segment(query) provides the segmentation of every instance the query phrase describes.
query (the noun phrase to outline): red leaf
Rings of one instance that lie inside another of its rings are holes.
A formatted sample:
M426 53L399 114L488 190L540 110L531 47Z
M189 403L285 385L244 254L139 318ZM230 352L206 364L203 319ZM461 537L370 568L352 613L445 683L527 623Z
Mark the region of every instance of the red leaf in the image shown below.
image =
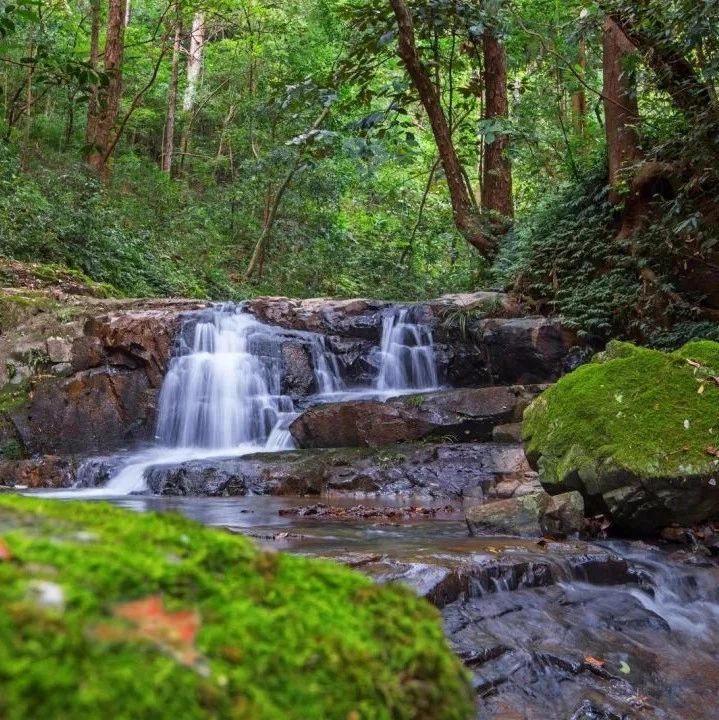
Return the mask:
M162 596L154 595L141 600L120 604L113 609L116 616L132 623L135 627L131 632L124 632L110 626L100 626L97 630L97 636L107 640L120 636L120 639L140 638L151 642L163 648L184 664L191 665L201 657L194 644L201 622L198 611L192 610L185 610L173 612L166 612Z
M0 561L8 561L13 558L13 554L10 550L6 543L0 537Z

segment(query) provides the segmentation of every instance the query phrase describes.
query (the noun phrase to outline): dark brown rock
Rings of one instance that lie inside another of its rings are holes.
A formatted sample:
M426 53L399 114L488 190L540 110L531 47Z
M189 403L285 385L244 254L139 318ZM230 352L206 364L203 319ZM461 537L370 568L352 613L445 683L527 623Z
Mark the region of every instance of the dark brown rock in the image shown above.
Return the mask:
M138 440L149 440L152 436L155 393L144 370L126 371L108 368L80 372L67 379L50 380L42 382L35 388L26 407L11 413L11 417L26 453L59 454L81 454L118 449Z
M299 342L287 342L282 345L282 382L281 393L297 397L307 396L314 391L315 381L310 354L306 346Z
M65 488L73 485L75 478L75 465L71 458L51 455L17 461L0 461L0 484L12 487L19 486L35 489L40 488Z
M172 310L142 310L88 319L83 332L89 337L99 339L108 362L114 365L127 367L133 369L141 367L145 370L149 382L152 387L159 387L166 369L175 335L180 326L181 315Z
M371 447L425 439L451 438L452 442L484 442L490 440L495 426L520 420L523 410L541 388L514 386L455 390L405 396L385 402L373 401L354 401L319 405L309 409L292 423L289 430L301 447Z

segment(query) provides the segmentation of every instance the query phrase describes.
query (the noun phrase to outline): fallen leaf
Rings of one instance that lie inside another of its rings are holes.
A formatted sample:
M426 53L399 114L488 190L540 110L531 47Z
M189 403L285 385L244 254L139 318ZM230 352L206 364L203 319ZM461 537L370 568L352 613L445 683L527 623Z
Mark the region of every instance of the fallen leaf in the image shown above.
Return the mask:
M12 559L13 555L9 548L4 541L0 537L0 561L8 561Z
M719 448L711 446L706 447L706 453L712 456L719 458Z
M699 387L697 393L701 395L704 393L705 389L705 385L702 383Z
M631 672L631 668L627 662L621 661L619 667L619 671L624 674L630 674Z
M693 360L687 358L686 363L695 368L701 368L704 366L703 365Z
M199 659L200 655L194 644L201 621L198 611L192 610L184 610L173 612L167 612L164 607L163 598L157 594L137 601L120 604L114 608L114 615L133 624L135 627L129 631L107 625L98 627L96 634L104 639L125 639L138 638L150 641L168 652L180 662L186 665L192 665Z
M592 656L587 656L583 659L585 664L595 668L600 669L606 665L606 661L596 658Z

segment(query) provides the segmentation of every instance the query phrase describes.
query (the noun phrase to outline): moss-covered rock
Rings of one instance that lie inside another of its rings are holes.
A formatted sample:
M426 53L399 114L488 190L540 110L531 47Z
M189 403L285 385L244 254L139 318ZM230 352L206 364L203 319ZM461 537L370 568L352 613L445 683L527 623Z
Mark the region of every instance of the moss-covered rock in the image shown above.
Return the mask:
M378 586L359 574L327 562L262 551L247 539L201 526L176 515L140 515L101 504L65 503L2 495L0 499L0 717L6 720L45 718L60 720L237 718L251 720L365 719L375 718L464 720L472 715L472 695L458 660L448 650L435 609L403 588Z
M719 443L719 342L700 341L690 343L674 353L664 353L615 341L592 362L577 369L541 395L525 412L523 432L528 459L539 470L541 483L551 494L576 489L583 493L589 511L610 512L618 529L636 534L649 533L675 522L685 526L719 516L719 458L714 450Z

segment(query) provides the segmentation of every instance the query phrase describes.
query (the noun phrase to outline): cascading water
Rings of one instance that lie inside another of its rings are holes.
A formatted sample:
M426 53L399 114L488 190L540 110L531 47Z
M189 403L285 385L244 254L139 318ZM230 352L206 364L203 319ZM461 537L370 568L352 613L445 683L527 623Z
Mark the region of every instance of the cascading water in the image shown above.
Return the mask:
M397 392L436 389L439 385L435 359L432 334L429 328L411 320L411 308L404 307L384 316L380 352L381 363L376 385L378 391L393 391Z
M173 447L233 450L245 446L264 446L275 427L295 412L291 398L281 393L281 336L254 320L251 316L222 307L196 323L191 349L173 358L161 391L158 416L157 437L160 444Z
M298 413L292 398L282 393L283 345L289 340L299 341L308 349L314 376L315 393L309 403L393 395L438 387L431 330L411 319L411 308L400 308L383 317L378 375L372 387L347 389L342 377L338 357L328 349L325 337L314 333L284 330L260 323L252 315L233 305L221 305L189 319L182 331L177 351L171 360L160 392L155 446L118 462L105 463L92 460L77 473L79 477L111 474L111 480L95 494L118 495L145 490L144 474L149 466L214 456L235 456L260 451L280 451L295 447L288 427Z

